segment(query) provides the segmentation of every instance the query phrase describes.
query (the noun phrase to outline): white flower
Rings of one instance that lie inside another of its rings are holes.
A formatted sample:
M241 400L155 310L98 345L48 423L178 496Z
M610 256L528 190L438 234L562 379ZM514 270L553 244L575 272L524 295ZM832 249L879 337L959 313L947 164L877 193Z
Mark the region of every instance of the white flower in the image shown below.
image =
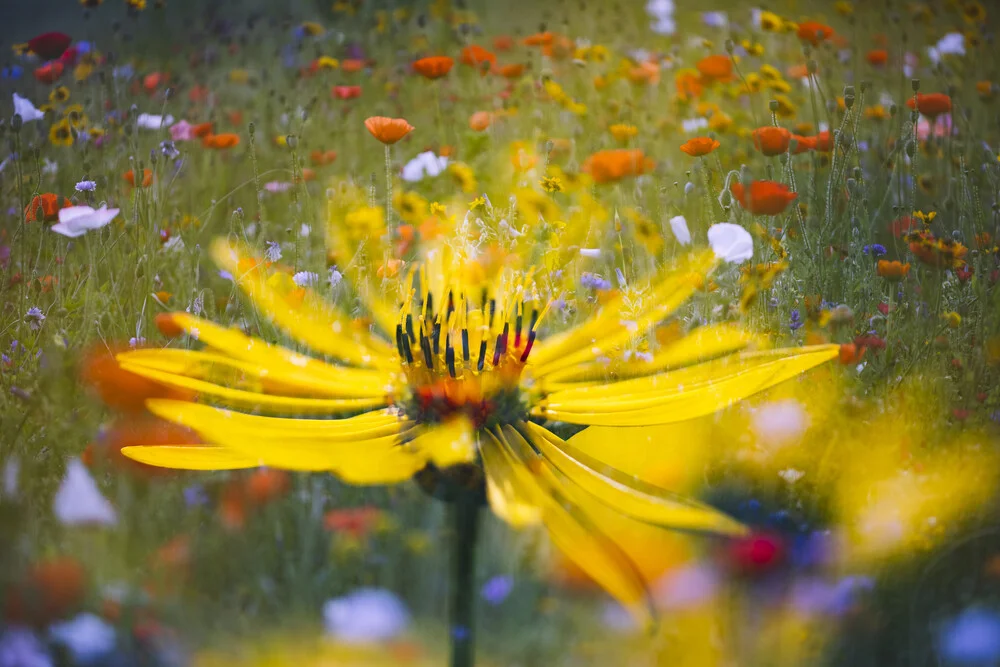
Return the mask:
M439 156L430 151L419 154L405 165L402 169L401 178L407 182L416 182L421 180L426 177L435 177L444 171L447 166L449 161L447 157Z
M689 245L691 242L691 237L686 220L683 216L678 215L673 217L669 220L669 224L673 233L677 240L682 245Z
M398 597L386 590L368 588L358 590L347 596L330 600L325 603L323 609L324 624L327 632L339 640L348 643L371 643L387 641L396 637L406 630L409 623L409 615L405 607Z
M274 241L269 241L266 243L265 254L265 258L268 262L275 263L279 261L282 257L282 252L280 244Z
M579 251L581 256L595 259L601 257L601 250L598 248L581 248Z
M114 627L108 624L92 613L82 613L71 620L52 625L49 630L49 634L54 642L64 645L72 655L76 664L90 664L112 652L116 643L116 635Z
M319 275L314 272L303 271L293 274L293 281L297 287L305 287L312 286L318 283L319 279Z
M20 469L20 462L18 456L10 456L6 462L0 475L0 496L5 496L9 498L15 498L18 492ZM0 662L1 667L3 662Z
M707 232L709 244L717 256L724 261L732 263L738 263L750 259L753 254L753 241L751 235L739 225L731 223L718 223L711 226Z
M43 119L45 114L34 106L32 102L14 92L13 97L14 113L20 115L22 119L25 123Z
M78 459L74 458L68 462L65 476L55 496L53 509L58 519L65 525L97 524L104 525L114 525L117 520L116 512L107 499L102 496L84 464Z
M342 273L334 267L330 267L328 276L327 280L331 289L337 288L341 283L343 279Z
M809 416L801 403L794 399L786 399L766 403L755 409L750 420L751 430L760 444L769 447L779 447L793 442L799 439L809 426L810 422Z
M793 485L804 476L804 472L793 468L789 468L778 472L779 476L786 482L791 485Z
M660 20L669 19L673 16L675 9L673 0L648 0L646 6L646 10L649 15Z
M45 646L35 633L25 627L9 626L0 635L0 667L52 667L53 662Z
M41 171L43 175L57 175L59 168L59 163L55 161L51 160L47 158L43 158L43 163Z
M25 319L30 328L34 331L38 331L41 327L46 318L44 313L39 307L30 307L25 316Z
M167 252L176 251L180 251L184 249L185 245L180 235L172 236L167 242L162 245L162 250Z
M720 11L710 11L702 13L701 17L704 24L711 27L724 28L728 25L728 20L726 12Z
M697 132L700 130L708 127L708 120L700 117L700 118L688 119L682 120L682 128L684 132L689 134Z
M943 55L956 55L963 56L966 54L965 45L965 36L959 32L953 32L947 34L943 37L933 46L928 48L928 56L933 63L937 64Z
M157 130L174 124L174 118L170 115L163 116L161 115L148 114L142 113L137 118L137 124L140 128Z
M107 209L106 205L96 210L89 206L73 206L59 210L59 222L52 226L51 230L62 235L72 238L78 237L93 229L98 229L107 225L118 215L119 209Z

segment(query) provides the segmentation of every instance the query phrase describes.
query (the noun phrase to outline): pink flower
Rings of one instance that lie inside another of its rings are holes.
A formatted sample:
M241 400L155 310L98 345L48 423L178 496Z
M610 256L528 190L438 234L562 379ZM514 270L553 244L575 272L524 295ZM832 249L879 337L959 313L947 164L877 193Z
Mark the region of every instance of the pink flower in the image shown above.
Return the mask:
M195 136L193 131L194 127L185 120L181 120L170 127L169 130L173 141L188 141L193 140Z
M921 116L917 124L917 137L921 140L925 140L931 137L948 137L952 132L952 120L950 114L942 114L933 121Z
M276 193L285 192L292 188L293 183L278 181L271 181L264 184L264 189L269 192Z

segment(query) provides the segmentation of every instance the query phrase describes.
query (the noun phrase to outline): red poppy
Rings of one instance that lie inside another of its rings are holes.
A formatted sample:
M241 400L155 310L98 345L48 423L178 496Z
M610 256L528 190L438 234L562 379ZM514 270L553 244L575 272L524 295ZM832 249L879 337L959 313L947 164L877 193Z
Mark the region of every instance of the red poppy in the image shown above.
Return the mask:
M34 70L34 76L39 82L49 84L53 83L60 78L64 71L64 65L58 61L52 61Z
M485 131L492 123L494 119L494 113L487 111L477 111L470 115L468 122L470 129L479 132Z
M330 510L324 516L324 528L329 531L347 534L356 539L361 539L371 532L374 525L383 515L383 511L375 507L356 507L350 508Z
M237 126L242 125L244 117L243 112L244 111L238 110L231 110L227 112L227 117L231 125Z
M526 67L523 63L516 63L515 64L499 65L493 67L493 73L509 79L517 78L524 74Z
M952 108L951 98L946 94L940 93L933 93L925 94L917 93L914 100L912 96L907 102L907 106L911 109L915 109L920 113L931 118L934 118L941 114L950 112Z
M83 600L86 590L86 574L81 564L71 557L57 557L35 563L29 567L21 581L9 589L5 605L4 614L7 619L14 622L42 625L67 616L79 607Z
M825 130L812 137L812 148L818 152L825 153L831 152L833 149L833 139L832 134L829 130Z
M254 505L262 505L277 499L284 495L290 487L290 474L283 470L259 469L252 472L245 480L244 487L247 498Z
M617 181L625 177L641 175L655 168L655 162L638 149L613 149L600 151L589 156L583 164L582 169L585 173L589 173L596 183L605 183Z
M910 229L915 228L919 222L906 214L890 223L889 228L894 237L899 238L906 234Z
M514 44L513 38L508 35L500 35L493 38L493 46L496 51L507 51L512 49Z
M752 132L752 137L754 145L761 153L767 156L775 156L787 152L791 136L790 131L785 128L770 126L765 126L757 129Z
M206 86L200 85L196 85L191 88L188 94L189 101L196 104L204 102L208 100L211 90Z
M877 67L884 66L888 61L889 56L887 49L873 49L867 53L866 58L869 63L870 64Z
M842 365L855 365L860 363L865 353L865 348L854 343L849 343L840 345L839 354L839 360Z
M364 69L365 65L365 61L360 59L346 59L341 62L341 69L343 72L352 73L358 72Z
M332 95L338 99L345 100L352 99L360 97L362 91L361 86L334 86L332 89Z
M419 59L412 63L413 70L422 76L428 79L436 79L444 77L449 73L453 66L454 62L452 58L447 56L432 56Z
M205 122L196 125L191 128L192 133L195 137L204 138L214 133L214 122Z
M483 63L487 63L491 66L496 63L496 58L495 54L480 46L472 44L463 48L461 52L461 62L466 65L478 67Z
M336 160L337 156L336 151L332 150L323 151L321 150L313 150L310 155L310 159L313 165L318 166L324 166L330 164Z
M835 33L830 26L813 21L807 21L800 24L797 32L797 36L804 41L808 42L814 46L818 46L819 43L831 37Z
M143 80L143 87L148 93L152 93L166 80L166 76L158 71L145 76Z
M408 134L414 129L405 119L376 116L365 119L365 126L374 137L384 144L388 145L396 143Z
M555 35L547 30L543 32L537 33L528 36L523 39L522 43L527 46L544 46L549 45L555 40Z
M240 143L239 135L232 133L225 133L221 134L211 134L206 136L201 140L204 147L212 149L220 150L232 148L236 146Z
M816 142L815 137L802 136L795 134L791 134L790 139L789 148L794 155L802 154L811 150L815 150ZM792 147L794 141L794 149Z
M62 56L69 46L72 41L70 36L60 32L49 32L35 37L27 42L29 49L36 54L44 61L54 60Z
M54 222L58 220L58 214L59 210L73 205L71 201L66 198L53 193L44 193L33 198L24 211L25 217L25 222L35 222L38 218L39 211L41 211L41 217L44 222Z
M712 55L702 59L696 63L696 68L706 80L713 80L721 82L727 82L733 79L733 67L731 59L727 56L721 55Z
M785 211L788 205L797 198L797 194L789 190L788 186L777 182L765 180L751 182L748 192L745 186L737 181L732 183L730 187L731 192L742 208L755 215L778 215Z
M143 176L141 184L142 187L149 187L153 181L152 171L147 167L143 172ZM136 187L134 170L129 170L123 174L123 179L128 182L131 186Z

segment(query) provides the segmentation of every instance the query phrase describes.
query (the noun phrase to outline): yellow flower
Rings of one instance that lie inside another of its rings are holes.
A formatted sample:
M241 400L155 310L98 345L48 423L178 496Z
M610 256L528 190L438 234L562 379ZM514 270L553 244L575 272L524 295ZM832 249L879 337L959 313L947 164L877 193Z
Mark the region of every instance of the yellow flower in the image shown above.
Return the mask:
M147 4L145 0L126 0L126 4L129 8L134 10L141 11L145 9Z
M936 217L937 213L933 211L926 213L920 210L914 212L914 217L920 220L924 226L929 226L933 222Z
M399 214L401 219L406 222L412 224L418 224L427 216L428 210L428 202L421 196L417 192L398 192L393 198L393 207Z
M332 473L348 483L366 485L396 484L415 478L425 489L453 495L457 514L475 520L469 506L484 497L496 514L515 528L543 526L559 548L647 626L652 622L648 586L629 554L606 535L629 518L664 527L725 534L745 534L742 525L711 507L678 496L600 462L602 449L616 449L614 439L599 439L594 455L543 426L551 422L618 427L653 426L705 416L837 357L839 345L748 351L750 338L734 327L705 327L709 335L684 337L651 353L649 360L621 362L613 381L606 374L607 358L677 310L720 261L710 250L696 252L644 281L633 279L635 293L612 296L605 306L568 329L546 315L558 295L533 282L534 267L505 267L497 277L474 287L455 280L471 262L457 251L386 279L388 293L363 290L374 327L358 327L324 296L305 288L300 307L293 309L269 286L266 270L240 271L242 250L221 239L212 246L213 257L266 316L298 345L296 352L180 311L158 316L161 330L189 336L207 349L179 347L125 352L117 356L123 369L171 387L197 392L200 401L149 400L146 407L157 416L196 431L200 445L124 447L123 455L152 466L197 470L271 468Z
M851 2L847 0L839 0L834 3L834 8L837 13L843 16L851 16L854 12L854 8Z
M74 69L74 80L77 82L82 82L88 79L93 74L94 68L92 64L84 62L80 62Z
M745 84L742 83L734 84L734 88L739 91L739 95L746 92L755 93L759 92L763 86L763 79L758 73L750 72L745 77Z
M429 211L431 215L438 216L446 216L447 211L445 206L440 203L435 201L430 204Z
M455 180L462 192L467 193L475 192L478 186L473 169L465 163L459 162L449 164L448 169L449 172Z
M748 55L753 56L759 56L763 55L765 50L763 44L754 40L745 39L741 41L741 45Z
M764 32L780 32L785 30L786 23L781 17L774 13L769 11L760 11L759 26Z
M959 313L953 311L942 314L942 317L947 323L950 328L957 328L961 325L962 319Z
M786 94L791 92L791 87L788 82L782 79L775 80L770 80L766 83L769 90L775 91Z
M797 112L797 106L785 95L778 94L772 99L778 104L775 113L778 117L787 119L795 116Z
M979 2L975 0L968 0L962 4L962 14L965 21L971 24L979 24L985 22L986 18L986 11L983 5Z
M638 135L638 129L635 125L619 123L610 126L609 131L616 140L623 143Z
M518 210L526 223L532 225L540 221L553 221L559 217L559 208L551 199L534 190L528 189L522 189L515 192L515 196Z
M248 70L240 68L230 70L228 77L230 82L238 84L247 84L250 78L250 74Z
M718 133L724 133L733 125L733 118L721 111L720 111L713 114L709 119L709 129Z
M477 210L486 206L486 201L484 197L480 196L473 200L469 205L470 210Z
M344 226L350 239L357 241L381 237L385 232L385 219L383 207L375 206L367 206L349 211L344 219Z
M70 90L65 86L60 86L50 91L49 98L50 103L55 105L65 103L70 97Z
M763 64L759 70L760 76L768 82L782 80L783 76L779 70L768 64Z
M339 68L340 64L338 59L325 55L318 58L316 62L318 69L326 69L331 70Z
M563 192L563 186L561 180L557 177L550 177L546 176L539 183L543 190L550 193Z
M68 119L64 118L50 127L49 136L50 143L56 146L72 146L74 142L73 130Z

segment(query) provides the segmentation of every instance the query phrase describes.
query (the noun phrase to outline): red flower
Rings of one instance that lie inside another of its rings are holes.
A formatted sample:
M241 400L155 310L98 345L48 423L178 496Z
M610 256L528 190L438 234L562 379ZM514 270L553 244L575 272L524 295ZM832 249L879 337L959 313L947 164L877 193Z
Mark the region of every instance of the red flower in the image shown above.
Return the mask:
M786 551L783 539L778 535L765 533L756 533L729 541L726 553L726 559L731 568L742 575L753 575L766 573L782 563L785 559Z
M35 563L29 568L20 582L11 587L5 602L4 615L8 620L16 622L43 625L57 619L66 617L82 603L86 589L86 574L80 563L71 557L58 557Z
M54 60L62 56L72 42L72 38L68 35L58 32L48 32L35 37L27 42L29 49L40 57L44 61Z
M36 222L40 210L43 222L56 222L58 219L58 213L60 209L70 207L73 205L69 199L53 193L45 193L34 197L25 209L24 213L25 217L25 222Z
M800 24L797 32L797 36L804 41L808 42L814 46L818 46L819 43L831 37L835 33L830 26L813 21L807 21Z
M917 222L909 216L905 215L891 222L889 228L894 237L900 238L911 229L917 226Z
M492 67L496 62L496 55L484 48L477 45L470 45L463 48L461 52L461 62L466 65L478 67L483 63L488 63Z
M43 83L50 84L55 82L62 74L64 70L63 64L58 61L53 61L34 70L34 75L37 80Z
M733 182L730 188L731 192L743 209L748 211L755 215L778 215L785 211L788 205L797 198L797 193L791 192L786 185L772 181L761 180L751 183L749 190L739 182Z
M338 99L345 100L357 98L361 96L362 91L361 86L354 85L356 86L334 86L332 89L332 95Z
M374 525L384 514L381 510L375 507L356 507L350 508L330 510L324 516L324 528L332 532L344 533L356 539L364 537L370 532Z
M885 49L876 49L869 51L866 57L867 61L872 65L877 67L884 66L888 61L888 51Z
M696 63L696 67L700 74L707 80L713 80L721 82L727 82L733 79L733 74L732 61L728 56L720 55L711 55L700 60Z
M434 79L441 78L447 75L452 68L454 63L453 59L447 56L432 56L418 59L412 64L413 70L428 79Z
M585 173L589 173L596 183L604 183L617 181L625 177L641 175L655 168L655 162L644 154L642 150L613 149L600 151L589 156L583 164L582 169Z
M930 118L934 118L941 114L950 112L952 108L951 98L947 94L937 93L921 94L919 93L907 100L907 106L911 109L916 109L920 113Z
M791 137L791 133L786 129L781 127L765 126L757 129L752 132L752 137L754 145L763 155L770 156L775 156L787 152Z

